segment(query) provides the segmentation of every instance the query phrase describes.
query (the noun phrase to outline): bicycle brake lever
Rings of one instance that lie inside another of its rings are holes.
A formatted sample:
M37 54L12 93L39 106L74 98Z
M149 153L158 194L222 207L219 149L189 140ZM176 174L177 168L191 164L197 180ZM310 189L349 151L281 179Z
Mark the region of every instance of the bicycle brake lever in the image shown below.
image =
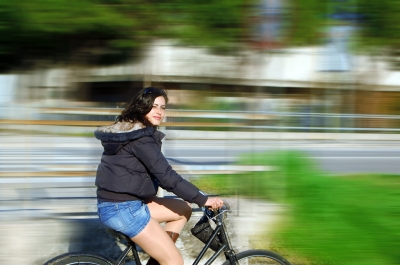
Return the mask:
M233 212L231 210L231 208L229 204L226 200L223 200L224 204L221 208L221 210L229 212Z

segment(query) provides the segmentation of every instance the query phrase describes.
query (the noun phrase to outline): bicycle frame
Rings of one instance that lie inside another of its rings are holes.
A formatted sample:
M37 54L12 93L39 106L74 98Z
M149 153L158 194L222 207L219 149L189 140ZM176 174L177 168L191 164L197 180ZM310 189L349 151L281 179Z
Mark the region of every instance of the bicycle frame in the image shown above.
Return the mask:
M200 261L204 256L207 250L210 246L212 241L220 234L219 237L222 244L220 248L208 259L204 265L208 265L212 264L219 255L224 252L226 259L230 261L231 264L236 264L235 257L235 252L230 244L226 228L223 220L223 216L225 212L230 212L230 210L221 210L216 216L210 218L216 223L216 227L214 231L200 252L195 260L192 265L198 265ZM129 252L132 251L135 262L138 265L142 265L136 248L136 244L123 234L117 233L116 237L125 239L128 243L126 248L120 256L114 265L121 265L124 261Z
M208 265L212 263L223 251L227 260L229 259L231 264L235 264L235 251L233 250L228 237L225 225L223 221L223 214L225 211L220 212L216 217L215 224L216 222L216 228L199 254L192 265L197 265L203 257L206 251L209 247L216 236L220 233L220 239L222 243L221 247L210 257L204 265Z

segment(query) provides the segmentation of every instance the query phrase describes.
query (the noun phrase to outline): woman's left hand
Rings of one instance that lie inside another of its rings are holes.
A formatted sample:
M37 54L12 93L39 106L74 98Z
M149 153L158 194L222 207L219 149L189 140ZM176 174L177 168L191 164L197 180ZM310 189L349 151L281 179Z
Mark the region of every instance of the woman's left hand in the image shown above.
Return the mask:
M217 209L221 208L224 204L223 200L219 199L221 198L215 197L209 197L206 202L205 205L206 206L211 207L213 209Z

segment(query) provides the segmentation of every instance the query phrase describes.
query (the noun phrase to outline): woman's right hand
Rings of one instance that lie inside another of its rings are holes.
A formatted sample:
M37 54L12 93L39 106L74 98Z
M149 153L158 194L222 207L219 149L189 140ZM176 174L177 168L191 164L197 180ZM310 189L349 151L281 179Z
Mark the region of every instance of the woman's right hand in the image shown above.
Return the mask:
M211 207L213 209L218 209L222 207L224 205L223 200L219 199L221 198L215 197L209 197L206 202L205 205L206 206Z

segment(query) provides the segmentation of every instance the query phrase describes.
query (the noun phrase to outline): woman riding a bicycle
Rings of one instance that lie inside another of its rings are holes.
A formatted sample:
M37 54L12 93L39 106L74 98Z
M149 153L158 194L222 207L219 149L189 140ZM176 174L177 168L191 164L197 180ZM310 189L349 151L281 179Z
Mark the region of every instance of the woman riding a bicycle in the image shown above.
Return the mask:
M149 87L140 91L132 100L117 118L114 124L98 128L95 132L95 137L100 140L104 148L101 160L97 170L96 179L98 207L98 215L103 224L128 236L146 252L151 256L148 265L161 264L172 264L176 265L183 264L183 260L175 244L180 232L191 216L191 206L186 202L195 203L200 207L207 206L215 209L223 206L223 201L217 197L208 197L196 187L173 170L161 151L161 141L165 135L157 129L164 118L166 105L169 100L164 89ZM184 200L156 197L158 186L175 194ZM159 223L166 223L162 227Z

